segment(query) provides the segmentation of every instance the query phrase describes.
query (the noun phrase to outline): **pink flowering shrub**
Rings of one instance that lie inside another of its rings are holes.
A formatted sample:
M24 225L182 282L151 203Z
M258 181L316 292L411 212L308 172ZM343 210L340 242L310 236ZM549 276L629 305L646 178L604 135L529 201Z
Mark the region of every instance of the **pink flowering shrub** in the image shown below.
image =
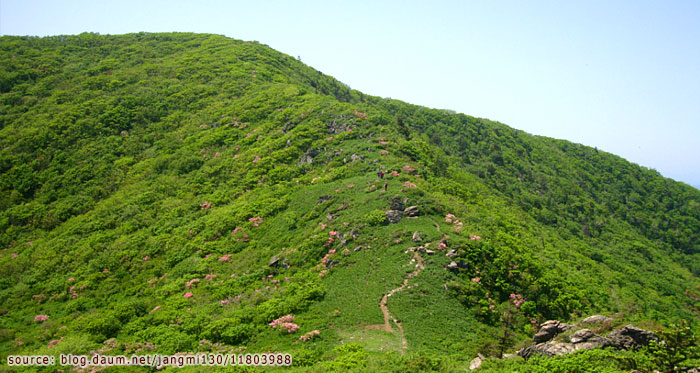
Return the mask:
M63 337L59 338L61 339L55 340L51 340L48 345L47 348L51 348L56 345L60 343L62 341Z
M219 261L226 262L231 262L231 260L232 254L226 254L218 259Z
M353 113L354 116L360 119L367 119L367 115L366 112L360 112L356 110L354 110Z
M406 165L402 167L402 170L407 173L411 173L415 171L415 168L413 168L407 165Z
M518 294L511 293L510 296L510 298L514 305L518 308L522 305L525 301L522 295Z
M398 177L399 175L400 174L396 171L393 171L389 174L394 177Z
M141 259L143 259L143 261L147 261L151 259L150 258L149 256L145 256Z
M252 162L255 163L259 162L261 158L259 158L261 157L256 155Z
M34 322L43 322L48 320L49 318L49 316L41 314L37 315L36 315L34 319Z
M210 281L214 279L217 276L213 274L207 274L205 277L206 280L210 280Z
M248 220L253 223L253 227L258 227L263 222L263 218L261 217L252 217L254 218L249 218Z
M470 240L480 240L481 238L480 236L476 235L470 235Z
M382 155L386 155L390 153L386 150L381 150L380 153Z
M188 292L184 294L184 298L190 298L194 295L193 294L192 292Z
M268 324L270 326L279 330L285 331L290 334L295 332L300 326L291 322L295 319L293 315L286 315L275 320Z
M411 181L406 181L402 186L405 188L416 188L417 186L417 185L410 182Z
M438 248L442 250L446 249L447 247L446 243L442 242L441 241L438 245Z
M190 288L193 284L200 282L200 279L196 278L193 279L187 282L185 286L186 288Z
M453 223L454 220L456 220L456 216L452 214L447 214L445 218L445 221L448 223Z
M320 331L318 330L313 330L301 336L299 339L300 340L305 342L314 338L319 335L320 335Z
M205 210L211 207L212 205L212 203L206 201L200 205L200 209L203 210Z
M387 141L381 140L379 142L380 145L387 145L388 143Z

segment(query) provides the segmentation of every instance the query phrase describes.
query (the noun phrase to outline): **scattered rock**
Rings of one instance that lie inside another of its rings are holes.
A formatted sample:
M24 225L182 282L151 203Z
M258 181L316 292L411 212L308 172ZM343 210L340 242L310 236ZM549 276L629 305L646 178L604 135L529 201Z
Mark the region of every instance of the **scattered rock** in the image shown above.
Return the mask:
M353 251L357 252L360 251L364 250L365 248L362 246L359 246L355 247Z
M410 206L404 210L404 215L406 215L408 217L414 217L419 216L419 208L416 206Z
M331 221L337 218L338 216L334 214L330 213L329 212L326 216L326 220L329 221Z
M362 160L364 157L360 155L353 153L350 158L351 158L351 161Z
M426 250L426 252L425 250L426 254L431 255L435 254L435 251L431 250Z
M403 214L402 211L398 210L393 210L393 209L385 212L386 217L389 222L392 223L398 223L401 219Z
M301 166L305 164L312 164L313 162L314 157L316 157L319 153L319 149L314 148L307 150L307 151L300 159L296 165Z
M535 334L534 338L534 342L539 343L548 341L555 337L558 334L571 328L572 326L569 325L556 320L549 320L542 324L539 331Z
M632 325L627 325L621 329L611 332L607 337L610 341L610 345L619 349L637 349L648 344L653 340L658 341L658 337L652 332L638 328Z
M613 319L602 315L592 315L582 320L581 323L600 323L609 322Z
M454 270L459 268L458 264L454 261L453 261L449 263L446 268L452 270Z
M396 210L403 211L404 209L404 203L400 197L396 197L392 199L390 207L391 210Z
M278 256L273 256L269 261L268 266L273 267L279 263L280 259Z
M453 249L449 251L446 255L446 257L451 257L457 255L457 253L458 253L456 249Z
M421 242L422 240L422 238L420 236L420 232L417 231L413 233L412 240L414 242Z
M484 359L480 356L476 356L470 363L469 368L471 370L475 370L480 368L482 364L483 360Z

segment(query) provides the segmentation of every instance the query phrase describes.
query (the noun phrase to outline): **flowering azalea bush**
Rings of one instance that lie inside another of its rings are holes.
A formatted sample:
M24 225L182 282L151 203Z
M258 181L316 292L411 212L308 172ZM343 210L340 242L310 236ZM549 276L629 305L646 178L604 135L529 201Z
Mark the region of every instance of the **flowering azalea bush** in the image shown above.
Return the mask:
M253 223L253 227L258 227L263 222L263 218L261 217L252 217L254 218L250 218L247 220Z
M268 324L270 327L280 330L285 331L290 334L295 332L300 326L291 322L295 319L293 315L285 315L275 320Z
M49 316L41 314L37 315L36 315L34 319L34 322L43 322L48 320L49 318Z
M300 340L304 342L305 342L314 338L320 335L320 331L318 330L313 330L301 336L299 339Z
M520 307L525 301L524 297L520 294L516 294L512 293L510 294L510 298L514 305L518 308L520 308Z

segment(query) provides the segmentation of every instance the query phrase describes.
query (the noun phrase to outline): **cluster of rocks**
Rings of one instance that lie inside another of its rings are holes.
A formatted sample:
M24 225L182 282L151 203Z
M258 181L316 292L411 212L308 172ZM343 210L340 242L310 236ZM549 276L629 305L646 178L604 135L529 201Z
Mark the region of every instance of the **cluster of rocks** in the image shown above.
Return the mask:
M551 320L543 323L533 338L533 343L513 354L504 354L504 358L520 356L526 359L536 354L550 357L567 354L576 351L608 347L627 350L640 348L647 345L652 341L659 341L658 337L652 332L630 325L614 330L605 336L599 335L587 328L581 328L575 331L566 338L555 338L560 334L579 327L556 320ZM581 324L609 324L613 319L600 315L594 315L581 320ZM470 362L470 370L479 369L485 357L480 354Z
M392 199L389 210L385 212L386 218L389 223L398 223L404 216L409 217L415 217L419 216L420 212L418 206L413 206L405 207L405 203L407 202L407 199L401 199L400 197L396 197Z
M426 243L420 246L410 247L406 249L405 253L414 252L431 255L435 254L434 250L429 249L430 245L430 243Z
M598 335L588 328L584 328L577 330L568 337L568 341L558 341L554 338L562 332L572 329L575 325L566 324L556 320L551 320L542 324L539 330L533 338L533 344L518 351L516 355L528 358L534 354L549 356L563 355L578 350L588 350L596 348L609 347L620 349L637 349L648 344L653 340L658 341L658 337L652 332L630 325L613 331L605 336ZM599 315L594 315L581 321L582 324L590 324L609 323L612 319Z

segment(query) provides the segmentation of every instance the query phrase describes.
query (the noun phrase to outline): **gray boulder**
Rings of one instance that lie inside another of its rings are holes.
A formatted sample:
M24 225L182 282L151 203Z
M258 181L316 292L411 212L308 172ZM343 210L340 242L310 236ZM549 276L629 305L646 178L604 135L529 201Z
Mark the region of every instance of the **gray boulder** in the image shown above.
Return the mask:
M572 326L561 322L557 320L549 320L542 324L539 331L535 334L534 338L534 342L539 343L548 341L555 337L558 334L571 328Z
M607 317L602 315L592 315L582 320L581 323L603 323L612 321L612 318Z
M393 210L393 209L385 212L386 217L389 222L392 223L396 223L400 222L401 218L402 218L403 214L401 210Z
M422 238L420 236L420 232L417 231L413 233L412 240L414 242L421 242L422 240Z
M391 210L396 210L403 211L404 209L404 203L400 197L396 197L392 199L390 207Z
M410 206L404 210L404 215L408 217L415 217L419 216L419 208L416 206Z

